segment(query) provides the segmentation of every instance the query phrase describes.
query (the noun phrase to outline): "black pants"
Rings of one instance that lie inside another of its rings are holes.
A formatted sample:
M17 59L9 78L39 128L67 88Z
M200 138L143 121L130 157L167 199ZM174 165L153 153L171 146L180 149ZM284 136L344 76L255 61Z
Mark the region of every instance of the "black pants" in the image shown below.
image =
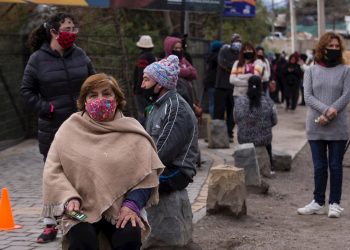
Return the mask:
M83 222L76 225L71 228L68 234L69 246L69 250L99 250L98 233L103 232L110 243L112 250L139 250L141 246L141 228L137 226L138 227L133 227L129 221L124 228L116 228L116 226L109 223L106 220L102 219L98 222L92 224Z
M297 102L299 97L299 84L295 83L295 85L287 85L286 83L285 90L286 108L287 109L295 110L297 106Z
M270 164L270 170L273 171L274 171L273 161L272 156L272 146L273 145L270 144L266 145L266 148L269 156Z
M163 170L162 176L172 176L171 178L161 179L159 185L159 192L162 193L170 193L174 191L185 189L189 184L192 180L184 174L179 171L178 170L176 175L174 171L175 170L170 169L167 167Z
M231 89L221 89L217 88L215 89L214 100L214 118L212 119L217 119L224 120L225 116L225 112L226 110L226 114L227 132L229 137L233 139L233 130L234 126L233 115L233 109L234 105L233 96L233 90Z

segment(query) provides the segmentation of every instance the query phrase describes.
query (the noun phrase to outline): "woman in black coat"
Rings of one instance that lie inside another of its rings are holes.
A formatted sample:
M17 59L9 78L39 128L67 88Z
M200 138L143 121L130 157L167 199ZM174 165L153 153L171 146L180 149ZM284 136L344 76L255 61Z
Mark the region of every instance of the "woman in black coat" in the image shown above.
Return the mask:
M83 50L74 44L78 31L74 18L70 15L62 13L58 13L49 18L45 23L33 31L29 39L29 43L34 51L30 57L25 69L21 89L21 93L28 107L37 112L38 116L38 133L39 149L45 160L55 134L62 123L73 113L77 111L76 105L76 101L79 95L81 85L87 77L95 73L94 69L89 58ZM46 227L37 240L38 243L43 243L51 241L56 238L57 231L54 226L56 223L54 219L50 218L45 218Z
M299 94L299 90L302 79L302 72L299 64L298 63L298 57L296 54L292 54L291 56L290 54L289 60L284 71L284 85L286 104L286 110L295 110L298 102Z

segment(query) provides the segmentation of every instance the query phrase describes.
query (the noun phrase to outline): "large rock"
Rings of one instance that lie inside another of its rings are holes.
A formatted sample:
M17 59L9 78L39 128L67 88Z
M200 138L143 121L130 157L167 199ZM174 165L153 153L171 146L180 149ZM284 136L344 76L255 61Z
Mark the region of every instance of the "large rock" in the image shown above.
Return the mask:
M258 164L256 157L256 153L255 148L253 143L247 143L245 144L240 144L235 147L235 150L233 155L234 157L235 162L235 166L239 168L243 168L245 173L245 184L248 186L252 185L253 186L260 186L261 182L260 172Z
M257 146L255 147L256 155L257 159L260 172L260 173L262 176L270 178L271 176L271 165L269 156L267 150L265 146Z
M276 150L273 150L272 153L273 163L274 165L274 169L278 171L290 171L292 164L292 156L284 152Z
M219 165L211 168L210 172L207 202L207 211L210 213L222 213L239 217L247 214L246 204L246 200L245 177L244 170L230 165Z
M208 131L208 147L211 148L229 148L229 138L227 132L227 128L226 121L224 120L214 119L216 120L211 120Z
M150 235L143 245L143 249L168 249L185 247L190 244L191 244L193 227L192 226L192 220L193 216L190 203L187 192L186 190L172 192L171 194L161 194L159 204L148 209L147 210L149 223L150 223L152 230Z

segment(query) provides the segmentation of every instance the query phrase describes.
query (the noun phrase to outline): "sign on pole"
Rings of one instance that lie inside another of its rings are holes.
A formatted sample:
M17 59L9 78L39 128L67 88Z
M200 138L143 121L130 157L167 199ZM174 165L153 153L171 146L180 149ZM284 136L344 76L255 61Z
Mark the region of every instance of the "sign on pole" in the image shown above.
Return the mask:
M85 0L90 6L101 7L124 8L146 9L161 10L183 10L190 11L219 12L222 6L221 0L132 0L134 1L128 0Z
M224 2L223 15L225 17L235 17L250 18L255 17L256 4L256 0L225 0Z

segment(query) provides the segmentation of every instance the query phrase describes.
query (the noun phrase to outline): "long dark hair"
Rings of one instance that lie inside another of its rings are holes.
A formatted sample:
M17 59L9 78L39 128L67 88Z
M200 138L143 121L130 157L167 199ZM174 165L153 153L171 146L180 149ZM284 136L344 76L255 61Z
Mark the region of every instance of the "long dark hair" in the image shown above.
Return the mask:
M29 46L32 50L33 52L39 49L44 42L46 42L50 43L51 39L50 30L53 29L57 31L59 31L59 29L62 23L64 23L66 18L70 18L75 25L76 23L72 15L64 13L57 13L49 18L47 21L42 24L37 28L33 30L29 37L28 42Z
M249 99L249 107L251 111L253 107L260 107L261 105L262 86L261 78L259 76L253 75L248 80L248 88L247 95Z
M256 58L256 52L254 47L251 43L247 42L246 42L244 43L243 43L239 53L238 63L238 67L241 67L245 65L245 60L243 51L247 49L253 50L252 51L254 55L254 56L251 60L251 62L254 62Z

